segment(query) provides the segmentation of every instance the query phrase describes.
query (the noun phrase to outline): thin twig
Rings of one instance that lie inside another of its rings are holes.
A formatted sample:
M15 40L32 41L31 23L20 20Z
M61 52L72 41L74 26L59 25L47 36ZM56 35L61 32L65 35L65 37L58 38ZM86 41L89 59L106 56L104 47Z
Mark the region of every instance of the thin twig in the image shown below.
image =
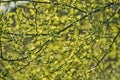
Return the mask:
M5 61L10 61L11 62L16 61L20 61L28 58L29 57L25 57L16 59L10 59L4 58L1 54L0 58Z
M110 53L112 47L118 37L120 33L120 28L119 30L115 37L114 37L112 42L109 47L108 51L106 51L106 52L99 61L95 66L96 67L101 63L106 56L106 55Z
M92 68L88 71L85 73L89 73L94 70L97 69L97 68L100 64L105 58L107 54L109 54L113 45L118 37L120 33L120 28L116 35L113 39L112 43L109 45L109 48L107 52L106 50L106 52L102 57L99 61L98 59L98 63Z
M106 6L96 9L93 11L85 15L79 19L78 19L75 21L71 23L61 30L56 33L59 34L64 31L71 27L76 23L83 20L90 15L94 13L98 12L102 10L101 8L105 9L106 8L114 4L115 3L108 3Z

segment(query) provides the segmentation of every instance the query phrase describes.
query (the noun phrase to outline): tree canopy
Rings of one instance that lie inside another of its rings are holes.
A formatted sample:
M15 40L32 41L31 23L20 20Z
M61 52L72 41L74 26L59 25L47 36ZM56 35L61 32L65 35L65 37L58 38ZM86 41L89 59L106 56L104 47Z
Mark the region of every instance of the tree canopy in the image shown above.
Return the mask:
M120 4L119 0L27 0L28 2L21 4L18 2L22 0L6 1L0 1L0 5L7 5L13 2L16 6L5 13L4 11L0 10L0 79L7 80L65 80L118 80L120 77Z

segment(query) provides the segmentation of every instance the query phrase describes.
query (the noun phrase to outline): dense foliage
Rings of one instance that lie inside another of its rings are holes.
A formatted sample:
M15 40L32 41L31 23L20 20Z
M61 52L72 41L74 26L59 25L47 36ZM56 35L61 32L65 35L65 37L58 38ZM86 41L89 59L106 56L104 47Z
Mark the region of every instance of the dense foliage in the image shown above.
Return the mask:
M23 3L22 5L18 5L18 0L13 2L18 6L4 13L1 9L0 14L0 79L3 80L119 80L120 76L120 2L116 0L32 0L27 3ZM8 5L11 1L1 1L0 4L4 5Z

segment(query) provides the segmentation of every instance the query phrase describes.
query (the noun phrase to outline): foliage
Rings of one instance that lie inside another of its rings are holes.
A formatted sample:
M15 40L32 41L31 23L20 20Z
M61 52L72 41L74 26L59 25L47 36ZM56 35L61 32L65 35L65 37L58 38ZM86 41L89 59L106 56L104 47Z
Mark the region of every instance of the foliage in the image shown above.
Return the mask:
M4 13L1 10L0 19L0 74L0 78L4 80L62 80L118 80L120 77L120 54L119 56L120 48L120 2L116 0L112 1L113 0L48 0L32 0L28 2L30 3L25 3L21 5L16 6L16 8L12 9L8 12ZM1 1L0 3L3 4L9 3L12 1ZM13 2L17 5L19 0Z

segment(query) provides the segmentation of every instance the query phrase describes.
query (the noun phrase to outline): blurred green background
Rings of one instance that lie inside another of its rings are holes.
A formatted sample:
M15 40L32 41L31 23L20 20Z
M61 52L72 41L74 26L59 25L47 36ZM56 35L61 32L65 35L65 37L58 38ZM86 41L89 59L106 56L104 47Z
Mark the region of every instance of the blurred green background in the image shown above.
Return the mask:
M28 0L28 2L24 2L20 1L0 1L0 47L0 80L119 80L120 76L120 2L116 0L58 0Z

